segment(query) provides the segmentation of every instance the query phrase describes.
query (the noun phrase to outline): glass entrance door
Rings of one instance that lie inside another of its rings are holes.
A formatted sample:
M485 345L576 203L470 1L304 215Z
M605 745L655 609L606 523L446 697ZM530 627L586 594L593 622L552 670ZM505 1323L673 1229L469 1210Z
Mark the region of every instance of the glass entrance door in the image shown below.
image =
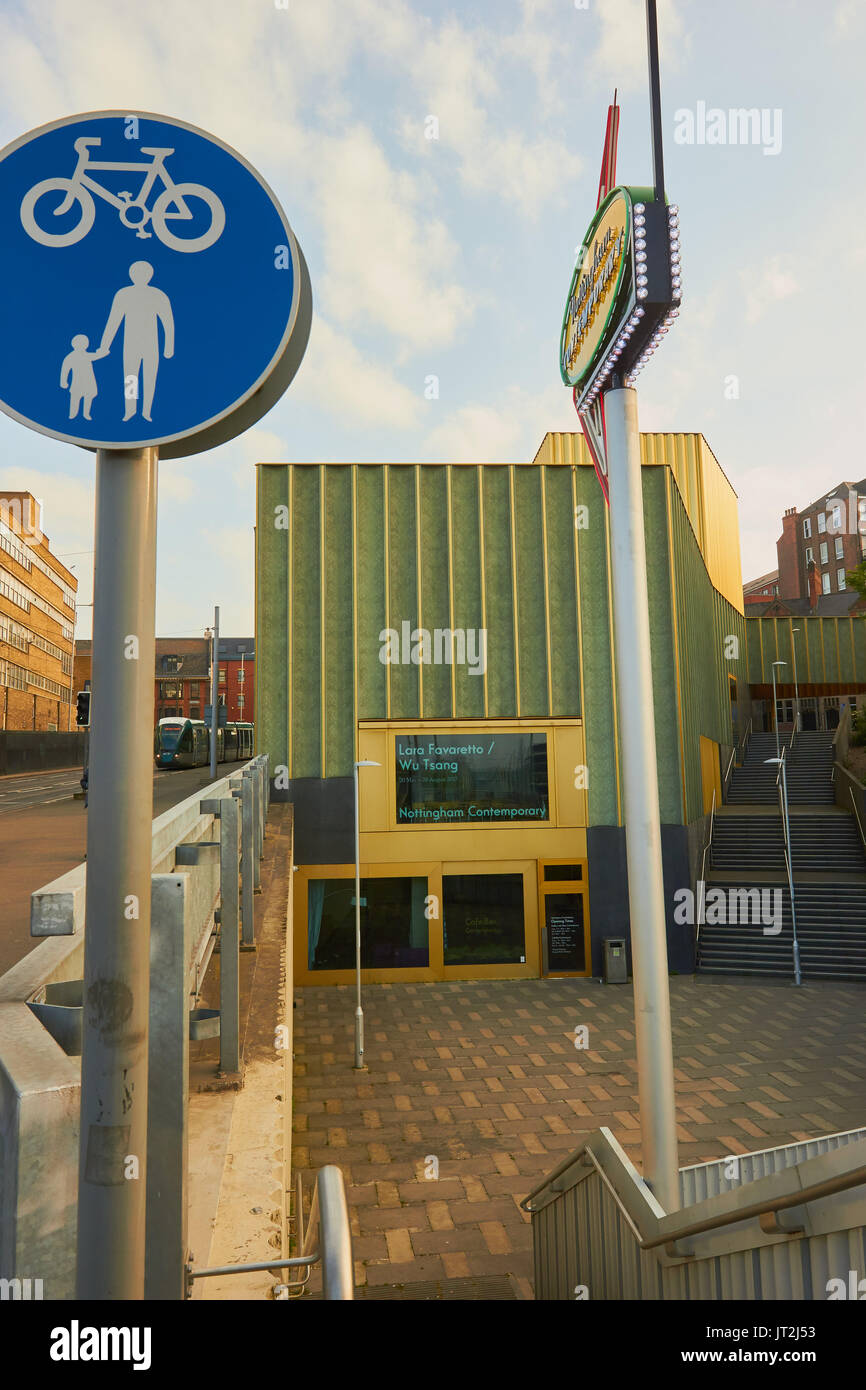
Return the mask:
M544 976L579 975L591 975L591 959L588 912L587 864L580 861L561 862L540 861L538 866L542 972Z

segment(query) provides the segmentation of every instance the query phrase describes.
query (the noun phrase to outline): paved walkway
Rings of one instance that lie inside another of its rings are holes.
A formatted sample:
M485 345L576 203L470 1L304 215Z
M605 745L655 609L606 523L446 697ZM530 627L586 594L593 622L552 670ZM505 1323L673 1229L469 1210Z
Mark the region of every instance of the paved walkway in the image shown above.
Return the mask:
M518 1203L587 1133L606 1125L640 1166L632 986L604 986L589 980L367 986L364 991L367 1072L353 1072L353 992L347 988L297 988L293 1160L309 1189L316 1168L336 1162L345 1174L352 1217L357 1282L368 1296L392 1296L399 1285L408 1297L532 1297L530 1227ZM866 994L859 986L736 983L703 977L674 977L671 981L681 1166L860 1126L866 1121ZM575 1029L588 1027L587 1048L575 1049Z

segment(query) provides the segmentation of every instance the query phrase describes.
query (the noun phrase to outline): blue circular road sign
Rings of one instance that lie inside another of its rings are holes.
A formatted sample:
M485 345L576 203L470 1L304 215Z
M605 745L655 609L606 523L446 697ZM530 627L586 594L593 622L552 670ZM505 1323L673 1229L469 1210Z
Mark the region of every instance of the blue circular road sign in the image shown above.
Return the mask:
M91 448L132 449L156 444L162 457L181 457L225 442L253 424L285 391L301 362L309 335L312 301L307 265L283 211L269 186L241 156L213 136L183 122L147 113L113 111L79 115L34 130L0 151L0 272L6 329L0 338L0 408L16 420L51 437Z

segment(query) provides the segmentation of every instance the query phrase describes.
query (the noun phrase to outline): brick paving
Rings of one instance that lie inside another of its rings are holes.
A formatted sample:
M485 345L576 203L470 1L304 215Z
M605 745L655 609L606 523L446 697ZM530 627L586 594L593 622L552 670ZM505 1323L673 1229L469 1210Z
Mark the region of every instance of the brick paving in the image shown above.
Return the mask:
M631 986L607 986L583 979L382 985L364 987L366 1072L353 1071L354 992L346 987L297 989L292 1163L310 1189L316 1168L331 1162L343 1169L351 1213L356 1279L368 1297L395 1286L441 1287L435 1281L509 1280L517 1298L532 1298L530 1225L518 1202L588 1134L604 1124L640 1168L640 1144ZM860 986L818 984L801 987L732 982L704 977L671 978L680 1166L862 1126L866 1120L866 1014ZM575 1048L575 1029L587 1027L586 1047Z

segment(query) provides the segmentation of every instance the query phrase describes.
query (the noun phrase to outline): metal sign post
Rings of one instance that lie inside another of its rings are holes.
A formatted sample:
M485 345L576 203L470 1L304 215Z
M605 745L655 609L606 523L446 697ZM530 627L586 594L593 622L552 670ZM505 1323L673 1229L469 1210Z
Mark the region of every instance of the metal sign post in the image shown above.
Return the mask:
M145 1296L147 1097L153 758L157 459L181 457L224 443L255 423L284 393L304 356L313 312L309 275L299 246L276 196L252 166L222 141L184 122L143 112L105 111L65 118L25 135L0 152L0 263L4 268L4 313L17 330L0 338L0 409L29 428L97 452L92 724L84 976L77 1287L78 1298L138 1300Z
M641 454L634 380L678 317L681 287L678 209L667 205L664 184L656 0L646 0L654 186L614 187L618 115L615 101L609 111L597 209L578 254L567 299L560 342L560 373L570 388L610 516L613 617L619 709L629 713L618 721L621 746L643 1166L645 1179L667 1213L680 1209L674 1080L648 602Z
M642 1159L645 1178L667 1213L680 1208L673 1061L649 621L641 460L636 391L626 387L606 394L607 460L610 483L610 523L616 669L619 709L629 713L618 722L621 750L635 1012L635 1029L642 1136Z
M217 750L218 728L218 681L219 659L219 606L214 608L214 623L212 633L211 692L210 755L210 777L212 781L216 781L218 761Z
M157 478L157 449L126 452L98 450L96 473L95 591L93 621L94 735L90 752L81 1110L81 1157L78 1223L78 1297L140 1300L143 1296L150 925Z

